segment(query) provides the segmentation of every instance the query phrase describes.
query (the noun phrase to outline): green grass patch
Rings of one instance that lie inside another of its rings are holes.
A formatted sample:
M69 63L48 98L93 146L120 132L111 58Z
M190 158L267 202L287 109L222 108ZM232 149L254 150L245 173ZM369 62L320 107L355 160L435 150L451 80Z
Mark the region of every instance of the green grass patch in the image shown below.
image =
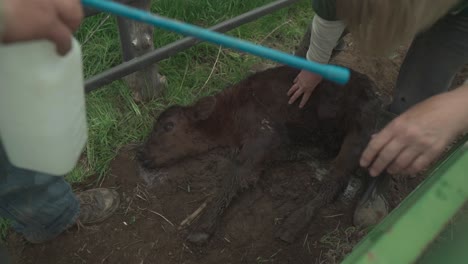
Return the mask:
M10 225L10 224L9 220L1 218L0 219L0 241L4 241L7 235L8 229Z

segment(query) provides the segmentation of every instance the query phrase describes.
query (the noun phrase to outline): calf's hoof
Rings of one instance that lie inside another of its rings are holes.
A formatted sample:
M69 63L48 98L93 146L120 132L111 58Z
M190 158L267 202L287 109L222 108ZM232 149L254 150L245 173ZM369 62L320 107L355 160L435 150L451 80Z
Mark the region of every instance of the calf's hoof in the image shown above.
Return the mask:
M353 175L348 182L348 184L343 192L339 197L339 199L344 205L348 206L352 206L354 203L359 197L358 193L362 190L363 186L363 180L359 178L354 176Z
M383 218L387 216L389 211L388 204L383 194L376 193L372 193L373 194L367 197L359 202L356 208L354 213L353 220L354 225L365 228L378 224Z
M189 229L189 233L187 239L190 243L198 245L202 245L207 243L211 237L215 232L217 224L219 220L217 206L215 206L203 212L195 222L191 224L191 228Z
M206 232L200 231L195 231L193 232L192 232L188 235L187 240L192 243L198 245L202 245L207 243L211 235Z
M285 242L290 243L290 244L294 242L296 238L296 236L295 232L287 228L284 228L284 227L277 231L275 236L281 240Z

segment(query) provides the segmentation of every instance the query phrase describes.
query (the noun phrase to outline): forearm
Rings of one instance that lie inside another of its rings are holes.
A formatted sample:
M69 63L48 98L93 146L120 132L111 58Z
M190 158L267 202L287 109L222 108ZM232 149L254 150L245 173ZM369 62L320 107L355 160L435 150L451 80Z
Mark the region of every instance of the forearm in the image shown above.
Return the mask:
M464 120L463 125L463 127L460 133L468 133L468 79L465 83L456 89L451 92L456 93L456 97L460 98L461 101L459 109L464 114L464 118L461 120Z
M322 63L328 63L332 52L342 34L345 29L345 24L341 21L332 21L326 20L322 18L317 15L315 15L312 22L310 43L308 51L306 55L307 59L311 61Z

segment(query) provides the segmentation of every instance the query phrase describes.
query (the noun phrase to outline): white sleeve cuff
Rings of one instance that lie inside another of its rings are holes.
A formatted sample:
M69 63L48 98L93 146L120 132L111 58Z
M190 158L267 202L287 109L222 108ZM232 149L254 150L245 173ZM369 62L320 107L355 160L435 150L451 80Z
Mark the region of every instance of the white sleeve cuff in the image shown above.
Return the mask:
M335 47L345 28L345 24L341 21L329 21L325 20L317 15L315 15L312 21L310 44L306 57L308 60L313 61L320 63L328 63L332 52Z

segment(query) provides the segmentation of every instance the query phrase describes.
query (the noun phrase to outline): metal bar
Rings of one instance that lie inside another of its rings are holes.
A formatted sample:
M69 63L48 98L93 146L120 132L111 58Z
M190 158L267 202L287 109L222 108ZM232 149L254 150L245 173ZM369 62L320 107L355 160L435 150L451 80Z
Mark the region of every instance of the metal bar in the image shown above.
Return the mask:
M203 41L191 37L187 37L167 45L139 57L123 63L96 75L90 78L85 81L86 92L90 92L121 78L149 66L154 63L167 58L181 51L191 47ZM251 22L263 16L283 8L299 1L300 0L279 0L267 5L257 8L209 28L210 30L220 32L226 32L246 23Z
M80 0L86 6L94 7L102 11L122 17L141 22L170 31L204 40L216 45L218 45L254 55L296 68L306 70L319 75L330 81L343 85L348 82L350 75L349 69L341 66L315 62L300 57L294 56L289 53L267 47L245 40L209 30L199 26L165 17L157 15L153 13L107 0Z
M468 202L460 210L451 220L444 230L431 245L427 248L423 254L414 264L455 264L464 263L468 258L468 253L465 246L468 245Z
M432 242L450 221L450 220L468 200L468 182L467 178L468 162L468 136L465 136L457 146L453 147L451 152L437 164L433 168L428 178L414 191L376 227L356 246L351 254L344 259L343 264L378 263L397 263L401 264L414 263L425 251Z

